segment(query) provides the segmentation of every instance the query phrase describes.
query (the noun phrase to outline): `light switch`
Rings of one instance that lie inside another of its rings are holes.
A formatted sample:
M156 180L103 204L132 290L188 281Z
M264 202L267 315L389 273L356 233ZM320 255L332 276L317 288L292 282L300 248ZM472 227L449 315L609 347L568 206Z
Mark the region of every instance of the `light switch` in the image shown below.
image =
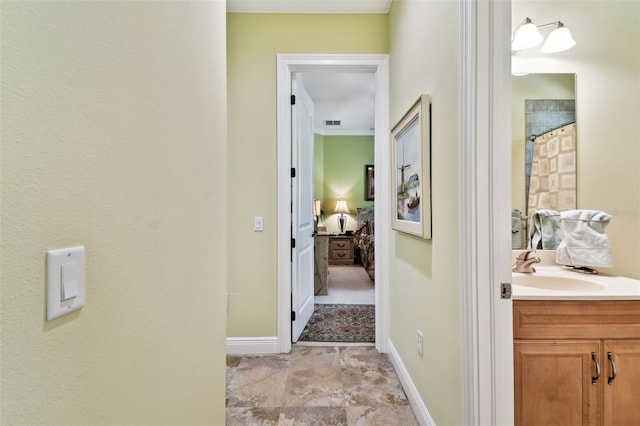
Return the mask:
M61 301L65 301L69 300L78 296L79 278L79 266L76 262L62 265L61 270L61 286L62 288Z
M254 217L254 231L263 231L263 217Z
M47 253L47 320L49 321L77 310L84 306L85 302L85 248L81 246L62 249L50 250Z

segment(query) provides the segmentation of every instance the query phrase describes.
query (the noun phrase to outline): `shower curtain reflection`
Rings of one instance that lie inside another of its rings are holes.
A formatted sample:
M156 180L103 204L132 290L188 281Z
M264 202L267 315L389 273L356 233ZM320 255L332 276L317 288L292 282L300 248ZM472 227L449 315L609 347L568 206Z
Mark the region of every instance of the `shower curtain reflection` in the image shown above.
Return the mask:
M536 136L533 142L533 150L531 158L530 175L527 180L528 184L528 202L527 215L530 219L537 210L546 209L560 211L576 209L576 125L574 121Z

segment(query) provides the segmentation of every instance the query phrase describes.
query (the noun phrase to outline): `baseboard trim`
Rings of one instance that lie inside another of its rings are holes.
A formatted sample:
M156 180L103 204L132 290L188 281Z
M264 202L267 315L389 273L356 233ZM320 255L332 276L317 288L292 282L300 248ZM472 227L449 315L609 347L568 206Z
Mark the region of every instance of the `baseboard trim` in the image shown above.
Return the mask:
M406 394L412 409L420 425L425 426L436 426L435 422L431 416L406 368L398 352L390 339L387 339L387 345L388 355L394 367Z
M270 354L279 353L278 346L278 339L275 337L226 337L226 354L229 355L264 354Z

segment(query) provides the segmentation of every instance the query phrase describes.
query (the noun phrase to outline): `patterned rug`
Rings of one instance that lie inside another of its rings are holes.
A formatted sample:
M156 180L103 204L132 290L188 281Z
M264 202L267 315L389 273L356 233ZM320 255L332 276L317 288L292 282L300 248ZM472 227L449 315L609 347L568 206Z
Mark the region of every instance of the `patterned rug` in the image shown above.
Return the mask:
M352 342L365 343L375 342L375 305L321 304L315 304L314 311L309 322L303 331L299 339L301 341L324 342Z

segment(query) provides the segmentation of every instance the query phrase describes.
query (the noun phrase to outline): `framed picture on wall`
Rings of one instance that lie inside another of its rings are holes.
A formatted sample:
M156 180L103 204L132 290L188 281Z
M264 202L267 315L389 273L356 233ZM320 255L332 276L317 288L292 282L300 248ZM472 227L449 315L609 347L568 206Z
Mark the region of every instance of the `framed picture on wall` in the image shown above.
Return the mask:
M365 201L374 201L374 165L365 165Z
M391 132L392 175L392 229L421 237L427 239L431 238L431 133L430 125L431 100L429 95L421 95L393 128Z

